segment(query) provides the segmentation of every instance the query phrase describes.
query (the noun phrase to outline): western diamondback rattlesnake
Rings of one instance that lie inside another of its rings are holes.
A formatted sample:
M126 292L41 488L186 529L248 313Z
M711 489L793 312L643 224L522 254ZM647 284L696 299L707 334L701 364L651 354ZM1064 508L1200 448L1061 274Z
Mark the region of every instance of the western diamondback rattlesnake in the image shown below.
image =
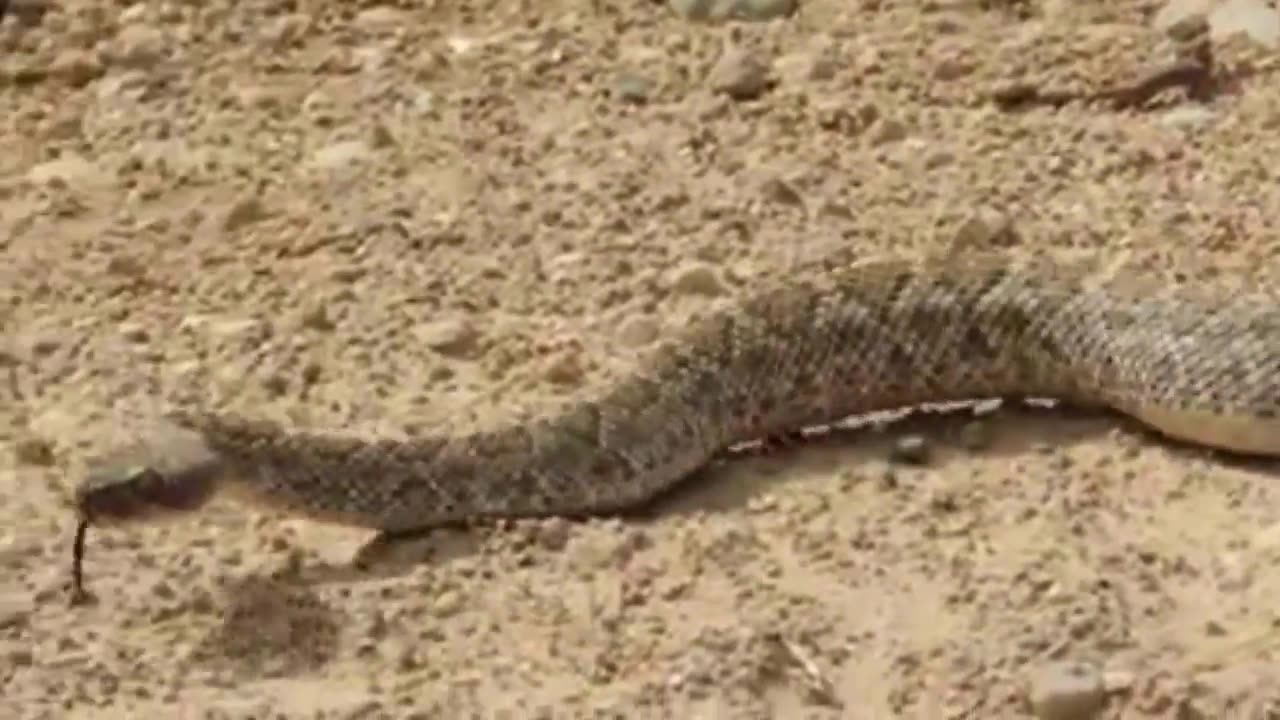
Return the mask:
M920 261L879 261L777 282L692 325L602 392L540 420L466 435L371 441L285 429L272 424L199 410L173 413L156 432L93 463L75 498L82 523L76 539L78 559L87 525L139 521L159 514L195 511L222 489L260 505L319 519L395 532L413 531L478 517L603 514L643 503L687 477L728 445L860 414L924 403L1001 396L1053 397L1075 404L1110 407L1175 438L1229 451L1280 456L1280 307L1272 296L1232 295L1209 302L1172 286L1153 293L1121 282L1090 282L1088 276L1057 269L1051 263L984 255Z

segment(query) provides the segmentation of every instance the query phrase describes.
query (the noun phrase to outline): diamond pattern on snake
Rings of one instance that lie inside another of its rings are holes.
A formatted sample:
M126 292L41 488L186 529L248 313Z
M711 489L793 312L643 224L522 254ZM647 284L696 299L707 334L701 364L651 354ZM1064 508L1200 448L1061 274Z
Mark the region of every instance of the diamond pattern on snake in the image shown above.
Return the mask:
M767 284L662 343L609 386L545 418L454 436L374 440L294 429L196 406L172 412L152 431L92 462L74 497L80 520L77 557L88 525L124 525L197 510L223 491L259 507L397 534L479 518L605 514L638 506L674 486L730 445L867 413L928 403L991 397L1042 396L1123 413L1176 440L1236 453L1280 456L1280 307L1274 296L1233 294L1211 300L1174 285L1155 292L1118 281L1097 282L1044 261L981 254L919 260L884 260L795 276Z

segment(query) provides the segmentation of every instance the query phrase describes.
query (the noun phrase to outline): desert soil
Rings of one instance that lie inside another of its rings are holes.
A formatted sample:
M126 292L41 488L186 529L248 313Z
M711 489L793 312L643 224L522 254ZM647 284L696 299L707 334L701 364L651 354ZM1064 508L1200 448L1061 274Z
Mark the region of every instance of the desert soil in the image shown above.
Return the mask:
M199 403L308 427L403 435L456 432L530 417L615 378L656 339L770 278L880 255L991 248L1098 265L1142 267L1157 282L1192 282L1220 290L1276 282L1280 103L1267 54L1239 40L1214 46L1229 86L1205 105L1171 94L1135 111L1083 104L1005 113L985 101L990 89L1018 79L1082 91L1129 79L1168 60L1171 45L1152 28L1150 3L807 2L797 16L769 23L692 23L658 2L349 2L318 0L15 3L0 29L0 321L4 338L0 412L0 692L8 718L333 717L1003 718L1031 716L1033 695L1083 684L1109 718L1275 717L1280 708L1276 593L1280 591L1280 487L1265 468L1166 443L1113 416L1036 411L918 421L837 434L785 452L728 459L694 478L688 489L636 516L451 530L370 553L365 532L255 512L226 501L180 522L91 533L87 571L95 603L69 605L70 490L88 463L168 406Z

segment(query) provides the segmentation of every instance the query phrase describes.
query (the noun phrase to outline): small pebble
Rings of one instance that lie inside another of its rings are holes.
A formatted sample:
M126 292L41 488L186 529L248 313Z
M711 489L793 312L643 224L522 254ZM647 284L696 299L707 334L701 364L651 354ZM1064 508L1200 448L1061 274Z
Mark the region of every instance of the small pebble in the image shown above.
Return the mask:
M574 526L566 519L555 517L541 522L537 528L537 539L540 545L548 550L557 551L564 549L568 543Z
M967 59L957 56L950 56L942 59L936 63L933 69L933 75L938 81L949 82L958 80L970 74L974 69L975 65Z
M954 154L945 150L939 150L928 155L925 160L924 165L926 170L937 170L946 167L955 163L956 159Z
M300 322L301 326L305 328L322 332L327 332L335 329L336 325L329 313L327 305L318 303L303 313Z
M713 267L703 263L688 263L678 269L674 274L672 286L675 291L685 294L695 294L713 296L722 294L725 290L725 286Z
M904 124L897 121L889 119L881 119L875 122L870 132L872 142L876 144L886 144L899 141L903 139L907 136L907 130Z
M163 30L149 25L139 23L125 26L118 32L113 54L115 63L121 67L144 70L152 70L166 58L168 41Z
M321 148L312 154L310 160L311 166L317 169L331 171L340 170L353 166L366 160L373 154L370 145L364 140L349 140L335 143Z
M995 213L973 213L963 220L952 238L952 247L957 250L981 249L995 247L1007 247L1019 244L1019 238L1011 221L1005 216Z
M613 95L621 101L637 104L642 104L648 101L654 89L654 83L644 76L631 72L621 72L615 77L613 85Z
M1160 122L1167 127L1192 130L1200 130L1212 125L1217 116L1211 109L1197 106L1173 108L1160 117Z
M732 47L724 51L709 75L709 84L714 91L728 95L732 99L741 101L754 99L763 95L771 83L768 66L754 54L742 48Z
M1051 663L1040 668L1032 675L1029 688L1029 699L1035 716L1041 720L1088 720L1097 716L1104 704L1106 688L1102 674L1095 666L1086 663L1066 661Z
M264 208L260 200L254 196L247 196L234 201L227 209L221 223L222 229L227 232L234 232L244 227L263 219L266 215Z
M453 616L459 612L463 606L463 598L459 592L452 590L445 590L436 596L432 605L432 610L435 615L442 618Z
M343 283L349 283L354 282L365 276L367 272L365 268L358 265L344 265L332 269L329 273L329 277L333 280Z
M22 465L47 467L53 465L55 461L55 456L52 443L43 438L30 436L17 441L14 446L15 459Z
M586 375L579 358L581 354L574 352L564 352L553 358L546 367L544 377L552 383L559 385L573 385L582 381Z
M375 122L370 129L369 134L369 143L372 148L381 149L397 146L397 143L394 135L386 125L380 122Z
M30 666L34 663L34 654L31 648L22 646L15 643L10 646L0 646L0 659L5 660L10 667L19 668Z
M150 338L150 333L142 323L126 322L119 326L120 335L126 340L133 343L146 343Z
M389 33L401 28L413 20L404 12L393 7L385 6L376 6L359 12L355 17L353 25L363 31L374 33Z
M101 76L105 72L104 68L95 55L87 51L71 48L62 50L54 59L49 69L52 76L60 79L71 87L82 87Z
M905 435L895 441L891 454L891 460L898 462L916 465L926 464L930 456L930 446L924 437L919 435Z
M779 178L771 178L763 183L762 192L767 199L782 205L804 206L803 197L794 186Z
M49 335L33 338L30 343L30 349L31 353L37 356L46 356L55 352L61 347L62 343L60 339Z
M1169 39L1182 43L1190 42L1209 33L1209 22L1203 11L1208 9L1207 4L1198 0L1194 2L1176 1L1164 4L1153 20L1154 27L1158 30L1162 30Z
M423 323L414 329L414 335L417 340L436 352L447 357L460 357L469 355L476 349L480 335L472 325L462 319L442 319Z
M659 324L652 316L632 316L623 321L619 327L617 335L619 341L628 348L637 348L646 346L654 342L659 335Z
M122 255L114 255L108 260L104 269L107 274L131 278L139 278L146 276L146 268L139 259L133 257Z

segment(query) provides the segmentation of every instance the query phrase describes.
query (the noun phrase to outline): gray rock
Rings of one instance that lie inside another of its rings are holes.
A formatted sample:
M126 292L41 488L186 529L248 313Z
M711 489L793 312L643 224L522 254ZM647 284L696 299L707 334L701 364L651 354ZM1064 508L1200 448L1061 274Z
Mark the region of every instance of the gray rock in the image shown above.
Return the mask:
M415 338L439 354L449 357L459 357L468 355L476 349L480 335L472 325L461 319L442 319L417 326L414 331Z
M642 104L649 100L654 88L654 83L648 78L633 72L620 72L615 78L613 85L613 95L620 100L631 103Z
M725 50L711 71L709 77L709 84L715 92L723 93L736 100L751 100L763 95L769 88L771 82L769 66L755 54L743 48L732 47Z

